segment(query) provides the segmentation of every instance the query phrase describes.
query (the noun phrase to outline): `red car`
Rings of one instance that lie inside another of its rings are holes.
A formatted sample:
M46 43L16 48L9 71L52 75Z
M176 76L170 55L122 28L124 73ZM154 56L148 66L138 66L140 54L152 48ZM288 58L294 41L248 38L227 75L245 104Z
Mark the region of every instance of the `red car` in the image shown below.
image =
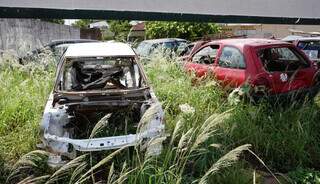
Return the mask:
M320 78L318 74L318 68L316 64L308 59L304 53L291 44L277 40L261 39L226 39L212 41L202 46L190 56L184 66L186 70L195 72L197 77L201 77L209 75L213 75L218 82L226 89L232 89L240 87L245 84L249 84L252 96L259 98L268 93L269 97L292 96L287 94L307 94L313 98L318 90L318 82Z

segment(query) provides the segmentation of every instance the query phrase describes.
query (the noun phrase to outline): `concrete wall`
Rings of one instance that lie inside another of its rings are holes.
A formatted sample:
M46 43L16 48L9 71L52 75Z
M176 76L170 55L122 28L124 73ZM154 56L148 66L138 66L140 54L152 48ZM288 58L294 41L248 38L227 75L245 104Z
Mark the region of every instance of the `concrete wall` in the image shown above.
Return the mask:
M60 39L80 39L80 29L65 25L61 25L42 21L35 19L0 19L0 50L12 50L16 51L19 55L25 52L33 49L38 48L48 43L53 40Z
M222 26L222 30L224 34L232 36L238 36L247 35L247 37L254 38L269 38L273 36L273 37L278 38L283 38L289 35L292 35L291 29L296 30L307 32L320 32L320 26L318 25L290 25L268 24L227 24L225 25L220 25Z
M307 32L320 32L320 26L314 25L263 25L261 30L261 34L269 35L272 34L277 38L283 38L287 36L292 34L290 31L290 29L302 31Z

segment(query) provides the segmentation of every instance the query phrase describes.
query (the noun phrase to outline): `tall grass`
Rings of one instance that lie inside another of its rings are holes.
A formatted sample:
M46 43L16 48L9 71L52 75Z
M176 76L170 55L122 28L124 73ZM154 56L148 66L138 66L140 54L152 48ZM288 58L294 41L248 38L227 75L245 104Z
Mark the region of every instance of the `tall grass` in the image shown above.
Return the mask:
M320 169L320 164L319 154L320 156L320 127L319 120L320 116L319 111L319 107L317 104L309 103L297 106L281 107L276 108L266 104L260 104L259 106L241 105L237 106L232 116L221 128L221 134L224 135L223 139L225 143L231 147L245 143L249 143L253 145L253 149L273 170L285 173L299 167L308 167Z
M320 126L319 122L320 116L319 102L317 98L315 101L300 103L293 102L277 106L272 105L267 102L262 102L255 105L247 103L241 102L237 104L229 104L225 93L213 82L209 80L205 80L197 84L192 84L192 80L173 63L165 64L161 60L156 63L152 63L147 70L158 97L164 102L164 106L168 108L169 117L177 118L179 115L176 110L179 104L188 103L196 109L195 115L189 118L191 122L201 122L202 118L206 117L210 114L215 113L220 113L225 110L233 109L229 119L219 125L219 132L221 135L217 141L225 146L229 149L248 143L252 144L252 148L255 153L264 160L267 165L277 172L286 172L301 167L308 167L320 169L320 160L318 155L320 155ZM263 168L257 159L253 158L247 159L257 167ZM178 120L172 120L173 124ZM165 77L162 77L164 72ZM194 126L191 123L190 127Z
M39 163L38 153L32 158L33 152L29 153L21 158L14 167L8 180L9 183L20 177L22 181L26 179L41 180L46 177L46 183L94 183L98 182L117 183L125 182L126 183L189 183L193 182L206 183L211 183L211 177L222 169L231 165L238 160L242 152L249 149L250 145L243 145L236 148L221 157L217 156L211 160L207 160L206 166L195 171L198 159L211 152L206 145L212 145L210 139L218 135L215 134L217 125L223 122L228 116L228 112L220 115L214 115L210 117L204 122L203 126L196 126L185 131L184 124L177 124L174 129L175 135L173 135L162 154L158 157L154 157L139 149L139 146L135 147L131 155L123 157L125 152L128 148L124 147L118 150L112 152L108 152L104 158L98 159L97 155L93 156L85 155L80 156L73 160L54 172L46 169L39 175L39 169L43 163ZM29 171L29 166L33 166L34 170ZM94 160L92 166L89 160ZM110 173L105 176L100 173ZM28 178L31 172L32 178ZM82 170L77 169L80 165Z
M26 66L22 67L8 61L2 63L0 77L1 86L0 91L0 134L1 138L0 163L2 159L4 168L0 170L8 175L8 170L16 175L15 181L35 181L51 183L95 183L99 182L110 183L243 183L262 180L258 173L256 178L255 169L264 169L259 160L249 154L249 146L273 172L286 172L299 167L314 167L319 166L320 140L319 131L319 106L314 103L308 103L298 106L276 107L263 103L256 105L241 103L229 105L226 93L213 81L209 79L195 82L192 76L187 74L174 62L169 62L162 57L156 57L144 66L151 84L166 113L166 132L168 136L165 142L162 154L156 157L151 156L140 146L132 148L124 148L115 151L93 152L85 155L81 155L58 170L45 169L40 163L34 163L36 170L23 173L20 167L27 167L23 164L12 166L12 162L21 157L20 163L29 163L24 161L27 157L22 155L35 149L38 138L38 126L47 96L52 87L53 69L44 65ZM92 137L108 124L108 115L93 129ZM160 140L155 139L148 143L153 144ZM44 168L41 173L38 168Z
M0 63L0 140L0 154L6 161L15 160L21 156L34 148L38 140L38 127L45 103L52 86L53 72L45 69L44 65L31 64L26 66L22 66L16 63L14 59L8 56L1 58Z
M52 85L53 72L48 70L44 65L32 64L25 66L19 65L12 56L8 55L0 58L0 163L4 162L0 172L6 172L7 164L11 165L20 157L24 154L34 149L38 141L39 120L40 120L45 103ZM5 176L5 173L3 173L0 178Z

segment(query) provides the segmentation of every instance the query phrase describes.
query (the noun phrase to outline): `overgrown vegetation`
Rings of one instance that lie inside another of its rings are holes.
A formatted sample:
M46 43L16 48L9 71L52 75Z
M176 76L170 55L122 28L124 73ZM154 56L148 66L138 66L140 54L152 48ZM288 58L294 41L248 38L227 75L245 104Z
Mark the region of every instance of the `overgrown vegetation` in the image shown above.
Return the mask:
M203 36L208 36L219 32L220 30L219 26L213 23L207 23L185 22L178 22L170 21L172 22L164 21L149 21L151 22L146 22L146 34L149 39L160 38L165 38L169 37L174 38L183 38L189 40L194 40L203 38Z
M209 23L203 22L204 23L188 22L164 21L146 21L145 24L145 34L148 39L165 38L181 38L189 40L193 40L200 39L204 37L209 37L215 34L220 32L220 28L217 24L213 23ZM113 34L112 39L120 41L126 41L132 27L130 24L130 20L108 20L109 27L108 31L111 31ZM96 21L92 19L79 19L75 23L71 24L76 27L83 28L88 28L91 23ZM110 39L109 37L105 39Z
M108 151L81 155L58 170L51 169L45 164L48 158L48 152L34 151L39 140L38 133L38 126L47 97L52 87L54 72L53 67L46 64L32 64L25 66L21 66L9 59L1 59L0 64L0 165L1 178L0 182L15 183L22 180L26 183L38 182L43 183L95 183L103 180L107 183L188 183L194 182L207 183L243 183L262 182L264 178L259 170L263 170L271 175L278 172L289 173L285 180L278 177L281 181L298 183L302 180L314 182L318 182L319 157L320 153L319 112L319 106L315 103L308 103L283 107L270 106L266 103L255 105L240 103L236 105L230 105L227 100L227 96L214 81L210 79L199 81L192 80L192 76L186 75L174 61L166 61L161 57L155 57L153 61L145 66L151 85L154 89L166 112L166 125L168 136L162 154L157 157L151 157L139 147ZM256 159L254 153L262 160ZM268 173L270 168L274 173ZM160 140L153 140L153 143Z
M131 28L131 25L128 23L131 21L125 20L111 20L109 21L108 22L110 27L110 31L114 34L113 39L115 40L126 41Z
M76 21L72 24L72 26L80 28L87 28L90 26L88 25L94 22L94 20L92 19L80 19Z

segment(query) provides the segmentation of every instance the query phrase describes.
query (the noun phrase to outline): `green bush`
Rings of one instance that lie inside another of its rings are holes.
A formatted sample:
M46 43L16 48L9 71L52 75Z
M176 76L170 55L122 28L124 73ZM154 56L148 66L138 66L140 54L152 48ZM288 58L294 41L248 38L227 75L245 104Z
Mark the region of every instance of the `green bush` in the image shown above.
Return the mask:
M146 34L149 39L164 38L182 38L190 40L196 40L201 38L204 36L208 36L220 32L220 28L217 24L211 23L207 23L185 22L179 22L155 21L151 21L146 23Z

